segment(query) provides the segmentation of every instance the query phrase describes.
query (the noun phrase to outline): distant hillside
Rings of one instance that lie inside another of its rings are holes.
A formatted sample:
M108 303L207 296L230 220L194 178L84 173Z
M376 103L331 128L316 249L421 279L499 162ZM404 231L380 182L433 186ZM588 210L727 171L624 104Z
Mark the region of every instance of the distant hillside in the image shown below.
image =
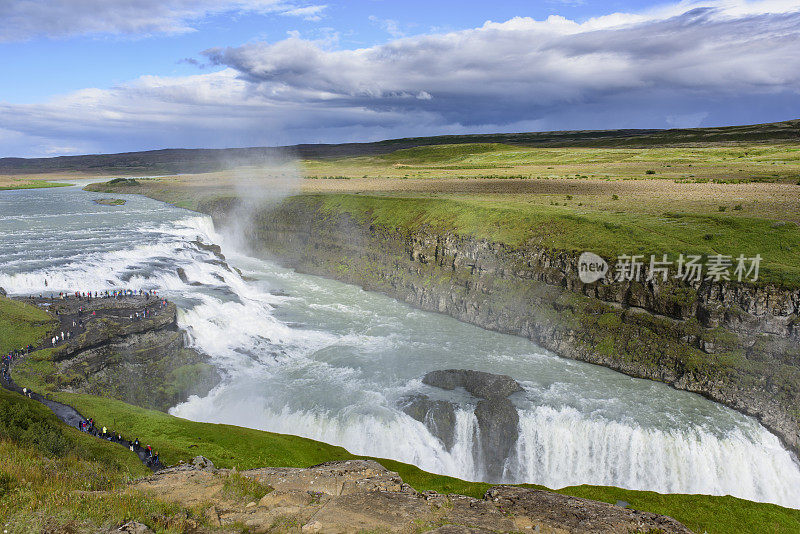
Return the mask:
M47 158L0 158L0 174L78 171L104 173L138 174L192 173L220 170L240 165L257 164L277 158L295 156L305 159L313 159L386 154L402 149L433 145L475 143L497 143L533 147L644 147L744 143L800 142L800 119L783 122L754 125L711 128L677 129L643 129L541 132L498 134L474 134L396 139L370 143L327 144L306 144L284 147L263 147L216 149L169 149L115 154L66 156Z

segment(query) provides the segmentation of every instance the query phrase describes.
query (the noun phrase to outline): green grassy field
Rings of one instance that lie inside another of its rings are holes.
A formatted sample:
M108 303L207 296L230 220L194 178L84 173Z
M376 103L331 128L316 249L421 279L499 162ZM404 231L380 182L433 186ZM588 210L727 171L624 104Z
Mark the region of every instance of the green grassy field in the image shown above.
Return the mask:
M46 188L71 186L73 184L53 182L40 180L16 179L6 180L0 179L0 190L9 190L32 189Z
M298 172L307 179L288 193L305 195L288 201L321 200L330 212L340 210L388 227L413 230L426 225L437 231L475 236L516 246L527 245L570 251L590 250L612 259L620 254L669 255L673 260L680 254L762 256L761 282L800 288L800 148L795 144L745 144L714 146L631 148L585 147L539 148L493 143L414 147L380 155L300 161ZM281 183L287 182L285 166L279 170L251 167L231 171L143 180L136 187L96 184L88 188L96 191L141 193L193 209L203 199L231 194L241 177L268 188L279 174Z
M676 181L767 182L796 182L800 177L800 149L794 144L637 148L591 148L583 147L537 148L488 143L429 146L401 150L383 155L302 161L305 176L332 176L349 178L376 177L442 179L451 178L480 178L490 176L532 179L552 179L595 178L607 180L644 179L656 178Z
M757 218L733 217L722 214L698 214L675 212L665 212L659 215L618 211L587 210L579 213L569 206L530 205L523 200L475 198L419 198L329 194L296 198L288 201L321 202L325 211L332 213L349 213L359 220L392 228L415 230L425 227L433 231L468 235L514 246L527 245L578 252L589 250L610 257L626 254L658 255L669 254L674 261L679 253L705 255L722 254L751 257L760 254L762 259L760 281L791 287L800 287L800 227L793 223L776 225L774 221Z
M0 296L0 353L5 353L11 350L21 348L42 339L49 330L53 328L56 322L48 313L35 307Z
M131 520L137 520L152 525L160 532L181 532L184 525L172 517L201 518L201 514L159 501L142 494L125 491L129 482L150 473L137 458L120 446L97 439L64 425L44 405L0 388L0 510L0 521L14 532L61 532L92 531L114 527Z

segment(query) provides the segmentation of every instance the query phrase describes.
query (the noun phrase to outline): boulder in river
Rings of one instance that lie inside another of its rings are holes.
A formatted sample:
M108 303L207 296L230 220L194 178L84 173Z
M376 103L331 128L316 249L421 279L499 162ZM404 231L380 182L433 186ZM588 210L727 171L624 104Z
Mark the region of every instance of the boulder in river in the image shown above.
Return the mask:
M489 480L501 480L505 462L512 452L518 438L519 415L515 407L507 398L499 397L479 400L474 413L477 419L480 432L480 447L482 454L479 459L483 460L485 472Z
M480 399L474 412L480 432L479 446L472 448L476 463L483 464L486 476L490 480L501 480L506 459L511 455L519 436L519 416L515 407L507 397L512 394L523 389L518 382L506 375L499 375L478 371L457 369L431 371L423 377L422 383L447 390L460 387ZM445 407L434 406L434 402L443 402L452 408L452 404L445 401L432 401L426 397L421 396L407 405L404 411L416 419L423 421L430 430L435 416L441 421L446 421L441 412ZM453 414L453 437L455 429L455 418ZM447 443L442 437L434 433L438 437ZM438 422L437 431L441 432Z
M126 200L122 199L112 198L102 198L98 199L94 199L94 202L101 205L112 206L120 206L125 204Z
M443 442L447 450L451 450L455 441L455 412L454 405L450 402L442 400L433 400L424 395L414 395L406 399L401 409L411 417L423 423L434 436Z
M513 379L506 375L499 375L478 371L458 369L450 369L446 370L438 370L427 373L423 378L422 383L451 391L460 386L476 397L487 399L494 397L506 397L514 392L521 391L522 387Z
M225 257L221 251L221 247L216 244L208 244L204 243L199 239L190 242L198 248L206 251L210 252L219 258L220 260L225 261Z
M183 283L193 286L202 286L201 282L193 282L189 281L188 276L187 276L184 268L178 267L176 271L179 278Z

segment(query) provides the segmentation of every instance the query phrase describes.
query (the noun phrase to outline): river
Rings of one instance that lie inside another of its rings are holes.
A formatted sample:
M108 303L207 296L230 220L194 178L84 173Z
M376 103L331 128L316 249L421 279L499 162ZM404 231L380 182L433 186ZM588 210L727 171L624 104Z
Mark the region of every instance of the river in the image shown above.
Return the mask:
M483 330L442 315L420 311L382 295L320 277L304 275L243 253L209 218L150 199L127 195L125 206L103 206L92 201L105 195L67 187L0 192L0 285L13 295L103 290L116 288L155 289L179 305L179 325L186 331L191 345L211 356L225 380L205 398L194 397L170 410L174 415L198 421L226 423L311 438L346 447L350 452L400 460L430 471L472 480L486 478L472 451L477 424L472 411L476 401L463 392L446 392L421 384L421 377L431 369L466 368L511 375L525 390L511 397L520 415L520 436L502 481L535 483L554 488L577 484L611 485L662 492L724 494L800 508L800 465L778 440L754 419L690 393L678 391L663 384L632 378L595 365L560 358L524 339ZM402 398L419 392L458 403L455 446L449 451L420 423L396 408ZM241 270L242 275L221 265L212 253L190 244L195 239L220 244L229 264ZM183 268L193 285L182 282L175 270Z

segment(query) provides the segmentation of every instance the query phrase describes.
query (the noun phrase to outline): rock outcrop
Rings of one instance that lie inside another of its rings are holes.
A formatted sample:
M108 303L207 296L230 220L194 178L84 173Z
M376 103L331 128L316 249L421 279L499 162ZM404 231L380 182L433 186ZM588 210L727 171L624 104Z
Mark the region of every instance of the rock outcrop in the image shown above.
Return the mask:
M180 267L176 268L176 273L181 281L186 284L190 284L190 282L184 268Z
M539 526L539 532L579 532L589 534L638 532L653 533L690 532L685 527L675 520L667 516L637 511L577 497L566 496L550 492L517 487L500 486L489 489L484 498L494 503L505 512L516 517L536 518L537 524L530 527Z
M452 450L455 440L455 426L456 422L454 405L450 402L442 400L433 400L424 395L414 395L403 400L401 407L404 412L418 421L422 422L435 437L442 441L447 450Z
M133 484L131 488L186 507L205 507L205 517L214 525L221 527L237 525L258 533L278 525L294 525L305 533L342 533L372 531L399 532L477 533L484 532L599 533L633 533L690 534L689 530L672 518L548 492L503 486L491 488L482 499L431 492L418 492L404 482L398 474L387 470L375 461L355 460L327 463L305 469L291 468L263 468L236 473L226 470L196 469L187 465L165 470ZM266 494L258 500L242 498L225 491L226 480L236 476L244 476L259 481Z
M183 334L177 326L175 304L169 303L162 309L155 298L147 300L142 297L119 299L94 299L90 301L73 299L49 299L49 310L56 314L61 323L56 330L74 332L68 341L57 346L51 353L52 367L42 368L53 371L40 377L54 389L112 397L135 405L164 411L194 395L204 395L220 381L220 374L209 362L209 358L186 346ZM145 307L149 310L147 318L142 316ZM25 372L24 361L20 372ZM73 322L82 326L73 327Z
M506 461L510 456L519 436L519 416L517 410L507 398L499 397L494 397L479 401L474 413L477 419L480 432L480 447L484 470L488 481L502 480Z
M459 387L464 389L474 396L485 399L496 397L506 397L513 393L523 389L517 382L507 375L500 375L479 371L459 369L451 369L447 370L438 370L427 373L422 379L422 383L448 390L452 390Z
M522 390L521 386L509 376L471 370L456 369L430 371L423 378L422 383L446 390L462 388L479 400L474 412L478 423L479 432L476 445L473 449L476 464L482 466L488 480L502 480L507 459L511 456L519 434L519 418L517 410L507 396ZM455 406L450 402L442 400L434 400L422 394L417 394L405 399L400 405L404 412L424 424L434 436L441 440L448 450L452 450L455 439Z
M112 206L120 206L126 204L126 200L122 199L114 198L103 198L99 199L94 199L94 202L101 205Z
M197 239L190 242L199 249L209 252L215 255L218 259L222 261L226 261L226 258L222 252L220 246L216 244L207 244L198 239Z

